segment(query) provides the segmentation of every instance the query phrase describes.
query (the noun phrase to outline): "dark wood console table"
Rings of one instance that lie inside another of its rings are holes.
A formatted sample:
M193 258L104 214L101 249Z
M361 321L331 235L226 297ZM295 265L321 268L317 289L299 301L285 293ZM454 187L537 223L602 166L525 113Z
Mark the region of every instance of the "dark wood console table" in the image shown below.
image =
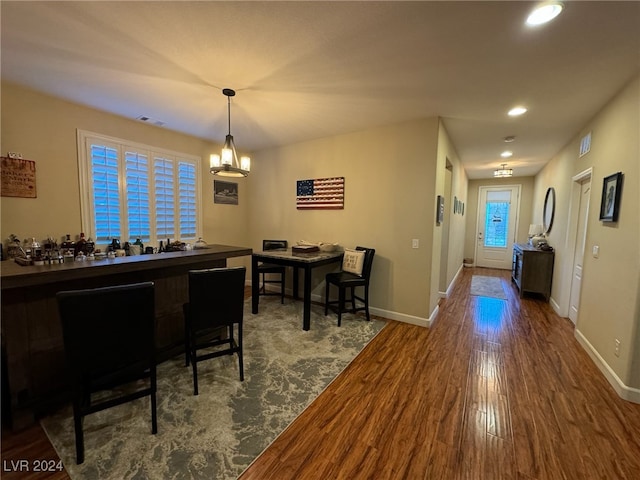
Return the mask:
M9 420L15 430L33 422L35 415L68 398L63 340L56 299L57 291L100 287L146 281L153 281L155 285L158 357L162 362L183 350L184 328L182 306L188 299L188 271L194 269L224 267L228 258L251 255L251 248L220 245L211 245L206 249L39 266L21 266L11 261L1 262L2 316L2 354L3 420ZM91 312L86 312L87 320L91 319Z
M541 250L526 244L514 244L513 249L512 279L518 288L521 298L526 293L535 293L542 294L548 302L552 291L551 290L554 262L554 252Z

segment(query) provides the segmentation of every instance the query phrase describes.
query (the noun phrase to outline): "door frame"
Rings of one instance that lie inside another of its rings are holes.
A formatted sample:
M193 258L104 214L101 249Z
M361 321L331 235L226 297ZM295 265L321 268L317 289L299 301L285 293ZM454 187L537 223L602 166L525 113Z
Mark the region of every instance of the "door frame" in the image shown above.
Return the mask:
M590 178L592 182L591 192L593 193L593 168L591 167L572 177L571 188L571 193L568 216L568 223L565 247L566 253L562 282L564 293L562 301L558 304L552 301L551 303L556 313L562 317L568 318L569 314L571 293L571 287L573 280L573 268L576 246L578 227L579 208L582 185L584 181ZM585 237L587 237L589 232L588 217L585 226ZM583 268L583 283L586 274ZM585 257L587 253L587 248L585 245Z
M520 204L522 193L522 184L507 184L503 185L499 184L490 184L488 185L482 185L478 186L478 196L476 218L476 224L474 236L474 262L477 267L478 265L478 234L479 230L482 195L483 190L492 189L499 190L503 190L515 188L517 189L516 196L516 202L515 215L513 215L513 221L515 222L514 229L514 237L510 243L511 245L511 252L518 236L518 229L520 217ZM509 265L511 265L511 261L509 261Z

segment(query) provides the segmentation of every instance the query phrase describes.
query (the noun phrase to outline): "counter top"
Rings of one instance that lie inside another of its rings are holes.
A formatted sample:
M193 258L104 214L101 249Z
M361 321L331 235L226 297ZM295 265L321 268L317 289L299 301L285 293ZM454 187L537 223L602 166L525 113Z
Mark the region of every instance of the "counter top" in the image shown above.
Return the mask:
M108 259L39 266L22 266L10 260L0 262L1 290L68 281L99 276L142 271L158 268L164 268L187 265L204 261L251 255L253 249L241 247L213 244L204 249L122 257Z

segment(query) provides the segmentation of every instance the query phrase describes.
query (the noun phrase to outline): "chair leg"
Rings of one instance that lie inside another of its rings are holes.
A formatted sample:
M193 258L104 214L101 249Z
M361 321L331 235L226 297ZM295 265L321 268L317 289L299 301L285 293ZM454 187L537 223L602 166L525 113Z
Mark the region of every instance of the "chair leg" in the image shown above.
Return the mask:
M83 421L82 416L80 412L80 406L74 404L73 412L74 420L75 441L76 445L76 463L79 465L84 462ZM77 402L78 400L74 401Z
M238 353L239 365L240 381L244 381L244 377L243 356L242 331L242 324L239 324L238 333L238 344L239 348Z
M285 271L283 271L281 275L281 304L284 304L285 286Z
M234 332L233 325L229 325L228 328L228 340L230 350L232 347L233 349L234 339ZM228 356L229 355L233 355L233 352L229 352Z
M368 286L365 286L365 294L364 298L365 308L366 320L369 321L370 321L369 305L369 297Z
M355 298L355 287L351 287L351 297L352 309L352 313L355 313L356 309Z
M185 339L185 366L189 367L190 361L190 357L189 334L189 322L188 318L189 312L189 305L184 303L183 307L183 311L185 322L185 333L184 331Z
M339 290L338 314L338 325L340 328L341 324L341 320L342 312L344 310L345 298L345 288L340 287Z
M325 308L324 315L327 316L328 312L329 303L330 283L326 283L325 288Z
M194 395L198 395L198 384L197 369L197 365L195 350L192 350L191 362L192 364L193 373L193 377Z
M155 365L150 368L151 397L151 403L152 425L152 434L157 434L157 397L156 399L157 386L156 367Z

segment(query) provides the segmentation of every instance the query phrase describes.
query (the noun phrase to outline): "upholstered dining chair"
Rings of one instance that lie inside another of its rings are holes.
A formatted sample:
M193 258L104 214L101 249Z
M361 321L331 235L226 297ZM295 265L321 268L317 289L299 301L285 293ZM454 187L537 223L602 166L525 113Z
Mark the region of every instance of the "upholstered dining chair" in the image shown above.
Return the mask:
M285 266L266 263L262 263L258 265L258 270L262 279L261 286L259 290L259 296L278 295L281 297L281 303L284 304L285 286L286 268ZM285 240L263 240L263 251L274 250L286 250L288 247L288 242ZM280 284L280 292L271 292L267 290L267 284ZM275 279L271 277L275 275L279 277Z
M243 354L243 324L245 267L231 267L189 271L189 302L184 305L186 328L186 347L193 372L194 395L198 395L198 379L197 364L208 359L238 353L240 381L244 381ZM217 348L226 345L225 349ZM237 338L235 331L237 325Z
M152 282L82 290L62 291L57 294L58 308L62 324L63 339L73 393L73 411L77 464L84 463L84 443L83 420L87 415L147 396L150 396L152 433L157 433L156 393L157 389L156 364L154 286ZM92 394L102 392L99 398L92 400ZM128 385L118 393L114 388Z
M358 246L355 250L346 248L345 249L341 271L328 273L325 278L325 317L330 309L336 311L338 316L338 326L341 326L342 313L347 312L355 313L364 310L366 316L366 320L370 322L369 303L369 283L373 260L375 253L375 249ZM331 285L335 285L338 289L338 300L330 301L330 289ZM345 294L346 290L350 290L350 298L351 308L345 308L346 296ZM363 287L364 291L362 296L356 296L356 287ZM356 307L356 299L364 304L360 307Z

